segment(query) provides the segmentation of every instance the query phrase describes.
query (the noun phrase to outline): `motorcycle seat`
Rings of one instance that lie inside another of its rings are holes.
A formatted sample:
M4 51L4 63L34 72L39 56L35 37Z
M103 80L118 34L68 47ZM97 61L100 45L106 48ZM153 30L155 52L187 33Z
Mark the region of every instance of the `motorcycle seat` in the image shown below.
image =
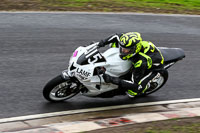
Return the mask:
M167 63L175 62L180 60L184 58L185 56L183 49L179 48L165 48L159 47L159 49L161 52L164 58L164 62Z

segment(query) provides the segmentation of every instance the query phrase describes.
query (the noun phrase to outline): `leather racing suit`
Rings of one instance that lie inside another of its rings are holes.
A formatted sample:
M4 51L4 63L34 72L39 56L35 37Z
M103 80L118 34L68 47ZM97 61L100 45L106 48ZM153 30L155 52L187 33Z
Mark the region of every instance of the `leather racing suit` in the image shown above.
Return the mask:
M110 75L105 74L103 75L105 82L111 82L111 83L119 85L121 89L122 88L125 89L127 94L131 97L133 97L139 94L143 93L147 90L149 83L149 81L153 79L157 74L158 73L153 71L153 70L159 68L163 69L164 58L163 57L160 51L152 42L146 41L142 41L141 43L142 47L139 53L128 59L129 60L131 61L133 66L132 77L130 80L126 80L115 77L111 77ZM104 40L101 40L99 44L100 47L110 44L110 47L118 48L119 46L119 38L124 34L122 33L120 34L116 34L109 37Z

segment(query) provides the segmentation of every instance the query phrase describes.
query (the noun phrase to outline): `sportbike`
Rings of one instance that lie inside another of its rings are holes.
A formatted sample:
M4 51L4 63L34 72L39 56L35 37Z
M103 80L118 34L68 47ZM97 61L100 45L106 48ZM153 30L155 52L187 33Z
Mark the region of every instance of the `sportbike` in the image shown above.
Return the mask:
M63 71L62 73L51 80L46 84L43 90L43 95L48 101L55 102L63 101L71 98L80 93L82 95L89 97L96 97L107 98L119 95L126 95L125 89L120 89L119 86L110 83L106 83L103 78L103 72L110 75L115 77L119 77L123 79L131 79L132 73L131 74L132 67L132 63L129 61L120 59L119 54L119 48L110 48L101 54L98 48L98 42L97 42L85 47L81 46L76 49L73 53L69 61L68 69ZM160 89L166 82L168 78L168 73L167 69L177 62L185 57L184 51L179 48L175 48L157 47L163 55L164 59L164 70L155 70L159 73L147 84L149 84L148 88L145 93L138 95L144 96L148 95Z

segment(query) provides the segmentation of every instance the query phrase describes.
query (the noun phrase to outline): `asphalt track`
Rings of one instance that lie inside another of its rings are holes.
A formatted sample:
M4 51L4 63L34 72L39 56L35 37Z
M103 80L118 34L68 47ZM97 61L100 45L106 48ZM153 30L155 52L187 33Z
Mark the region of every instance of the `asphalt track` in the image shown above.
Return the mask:
M106 106L158 101L183 99L198 98L200 94L200 72L199 68L200 64L200 16L158 15L134 14L114 14L70 13L0 13L0 118L28 115L42 113L62 111ZM161 47L178 47L184 49L186 55L185 59L179 62L169 69L169 78L167 84L159 91L145 98L141 98L132 100L125 96L118 96L106 99L96 98L89 98L79 95L63 103L50 103L45 100L42 95L42 90L47 81L59 74L67 67L69 58L74 49L81 45L86 45L93 41L97 41L114 33L121 32L127 32L130 31L136 31L141 32L144 40L148 40Z

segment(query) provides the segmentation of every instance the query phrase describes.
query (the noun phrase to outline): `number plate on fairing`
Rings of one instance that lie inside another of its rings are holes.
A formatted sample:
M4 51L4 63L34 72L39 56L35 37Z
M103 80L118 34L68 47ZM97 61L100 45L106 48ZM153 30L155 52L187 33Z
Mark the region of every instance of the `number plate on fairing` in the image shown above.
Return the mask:
M106 60L105 59L95 47L87 51L78 58L77 63L77 64L82 65L93 64L94 63L105 62Z

